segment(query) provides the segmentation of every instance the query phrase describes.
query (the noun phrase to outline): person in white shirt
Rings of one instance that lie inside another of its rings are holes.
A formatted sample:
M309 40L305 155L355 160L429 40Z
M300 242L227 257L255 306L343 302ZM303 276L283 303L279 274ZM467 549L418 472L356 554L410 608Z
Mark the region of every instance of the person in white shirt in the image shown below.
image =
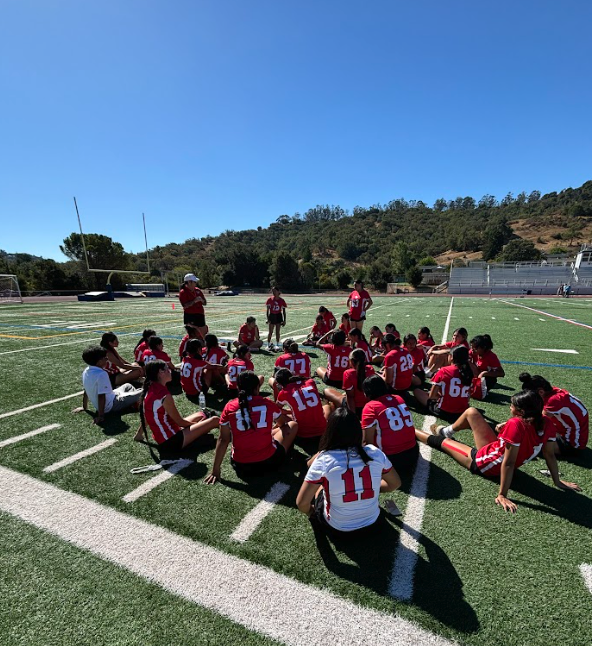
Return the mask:
M83 352L82 357L88 367L83 371L82 378L84 391L82 408L78 408L73 411L78 412L88 409L89 399L98 413L93 420L96 425L104 422L105 415L122 413L129 409L137 408L140 397L142 393L142 389L135 388L132 384L127 383L115 389L112 388L108 373L103 369L107 362L107 351L100 346L90 346Z
M400 478L383 452L373 445L362 446L363 433L360 422L355 413L344 407L340 407L329 416L326 430L320 441L320 452L309 461L309 470L299 492L296 502L299 510L310 518L318 521L319 526L332 535L353 536L364 534L376 524L380 516L379 493L393 491L401 485Z

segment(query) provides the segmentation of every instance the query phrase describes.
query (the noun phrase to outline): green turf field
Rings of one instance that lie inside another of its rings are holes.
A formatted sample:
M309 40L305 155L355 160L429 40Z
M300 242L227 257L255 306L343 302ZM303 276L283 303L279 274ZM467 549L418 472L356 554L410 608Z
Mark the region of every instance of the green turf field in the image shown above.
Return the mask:
M433 633L464 644L586 644L592 633L592 597L579 566L592 562L592 451L589 447L577 463L560 462L563 478L581 484L583 494L560 492L539 471L545 463L535 459L516 475L510 495L520 506L512 517L493 504L498 485L474 476L441 453L432 452L427 491L411 600L403 603L389 594L398 546L412 516L390 521L380 542L345 547L322 540L318 545L307 521L295 508L295 497L304 472L287 469L248 486L236 477L226 457L222 470L224 483L209 488L201 482L212 464L213 447L198 454L195 463L131 503L122 498L155 476L155 472L132 475L129 469L152 462L146 447L131 441L139 420L131 414L98 428L89 415L70 413L82 400L78 396L29 410L20 410L81 391L82 349L109 329L119 334L121 355L129 358L144 326L157 329L174 361L183 331L181 308L170 300L153 299L112 303L25 304L0 307L0 465L189 538L367 608L402 617ZM0 644L184 644L273 643L271 638L191 601L35 526L36 522L0 512L4 574L0 582ZM475 403L494 421L507 420L509 397L518 387L519 371L543 374L549 381L572 392L592 409L592 299L488 299L454 298L449 327L467 326L470 336L489 332L507 374L488 401ZM376 297L366 327L394 322L403 335L428 325L437 343L441 340L452 298ZM256 315L263 333L265 296L211 298L206 311L210 330L222 338L233 338L247 315ZM303 340L321 303L338 317L345 309L344 298L291 296L284 335ZM244 543L229 537L278 479L290 489ZM44 468L109 439L117 440L104 449L49 473ZM257 372L270 376L276 356L265 352L253 358ZM410 497L409 485L389 495L405 514ZM50 424L54 428L9 445L1 442ZM182 394L175 399L183 415L196 409ZM313 366L325 364L323 353L309 348ZM282 620L281 604L298 605L299 599L278 600L278 623ZM221 411L223 401L209 396L207 405ZM416 426L422 428L423 413L413 410ZM470 432L462 431L457 439L471 443ZM140 544L136 548L140 553L151 546ZM292 643L300 643L296 627ZM229 570L225 585L234 583Z

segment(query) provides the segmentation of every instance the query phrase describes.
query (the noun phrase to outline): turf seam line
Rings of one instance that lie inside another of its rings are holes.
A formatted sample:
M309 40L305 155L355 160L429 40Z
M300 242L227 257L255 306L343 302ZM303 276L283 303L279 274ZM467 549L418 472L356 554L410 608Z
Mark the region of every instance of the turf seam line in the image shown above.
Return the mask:
M450 646L451 642L391 612L383 612L358 605L331 592L297 581L263 566L244 560L96 502L4 467L0 467L0 509L77 547L116 565L186 600L218 613L247 628L292 646L335 646L359 643L362 632L364 642L378 646L417 646Z
M231 539L240 542L246 542L263 521L272 511L275 506L291 488L288 484L280 482L276 482L266 494L264 498L244 517L230 536Z
M127 503L134 502L148 493L177 474L182 470L196 463L192 460L186 459L182 459L177 461L169 466L163 467L163 471L156 476L152 477L141 485L124 496L122 500Z
M20 435L11 437L4 440L0 442L0 449L5 447L19 442L35 436L61 427L61 424L51 424Z
M6 413L0 414L0 419L1 419L19 414L55 403L63 401L82 395L84 391L78 391L78 392L59 398L40 403L14 411L11 411Z
M43 473L51 473L56 471L59 469L74 463L84 458L94 454L112 445L118 441L114 438L110 438L94 446L79 452L61 460L49 465L43 469Z

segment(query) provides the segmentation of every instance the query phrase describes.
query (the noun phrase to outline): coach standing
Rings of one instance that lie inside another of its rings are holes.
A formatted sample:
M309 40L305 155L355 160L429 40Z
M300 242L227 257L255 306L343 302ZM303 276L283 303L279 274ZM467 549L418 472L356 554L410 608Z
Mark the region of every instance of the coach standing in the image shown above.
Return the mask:
M203 338L208 331L205 320L204 306L208 304L203 293L197 286L198 279L193 273L189 273L184 276L184 281L180 288L179 295L179 299L184 311L184 324L190 323L198 327Z

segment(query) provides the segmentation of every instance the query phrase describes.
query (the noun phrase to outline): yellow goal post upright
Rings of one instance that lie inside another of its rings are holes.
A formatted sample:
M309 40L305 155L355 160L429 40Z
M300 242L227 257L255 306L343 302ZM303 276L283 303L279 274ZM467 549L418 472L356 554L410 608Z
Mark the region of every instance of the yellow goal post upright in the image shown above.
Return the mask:
M17 276L12 274L0 274L0 304L23 303L23 300Z

